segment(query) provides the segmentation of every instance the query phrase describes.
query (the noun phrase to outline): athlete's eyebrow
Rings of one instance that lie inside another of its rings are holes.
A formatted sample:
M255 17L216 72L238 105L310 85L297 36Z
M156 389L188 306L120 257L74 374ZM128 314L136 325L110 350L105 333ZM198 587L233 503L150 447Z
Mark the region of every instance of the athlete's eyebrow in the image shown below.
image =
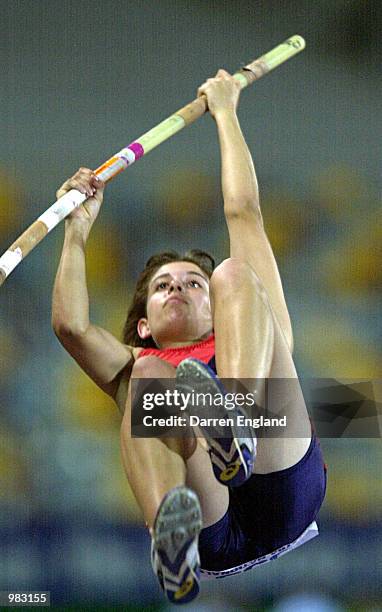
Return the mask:
M186 271L186 274L198 275L199 276L205 281L208 283L208 278L202 274L196 271L191 270L187 270L189 271ZM163 277L171 277L171 274L169 273L163 273L154 278L150 281L150 285L154 283L159 279Z

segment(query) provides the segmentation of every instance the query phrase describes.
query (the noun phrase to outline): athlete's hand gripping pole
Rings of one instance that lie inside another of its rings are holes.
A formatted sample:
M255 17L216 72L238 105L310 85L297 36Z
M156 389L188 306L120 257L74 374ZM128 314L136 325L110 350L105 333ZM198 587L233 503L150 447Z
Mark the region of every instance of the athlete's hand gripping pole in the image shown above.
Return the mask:
M185 127L200 117L208 110L206 96L202 95L176 112L109 159L95 171L102 181L107 182L144 155ZM0 286L20 262L56 225L86 200L87 196L76 190L71 190L61 197L52 205L32 224L25 231L0 258ZM305 41L301 36L295 35L251 63L242 68L232 76L239 81L242 89L260 78L305 48Z

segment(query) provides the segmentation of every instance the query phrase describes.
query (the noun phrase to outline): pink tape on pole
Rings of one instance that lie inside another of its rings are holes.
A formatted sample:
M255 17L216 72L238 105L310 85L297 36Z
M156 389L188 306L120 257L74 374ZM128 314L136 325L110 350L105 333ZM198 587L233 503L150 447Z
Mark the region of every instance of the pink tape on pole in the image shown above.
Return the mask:
M144 150L142 146L142 145L137 142L133 142L135 143L130 144L127 148L134 152L136 161L144 155Z

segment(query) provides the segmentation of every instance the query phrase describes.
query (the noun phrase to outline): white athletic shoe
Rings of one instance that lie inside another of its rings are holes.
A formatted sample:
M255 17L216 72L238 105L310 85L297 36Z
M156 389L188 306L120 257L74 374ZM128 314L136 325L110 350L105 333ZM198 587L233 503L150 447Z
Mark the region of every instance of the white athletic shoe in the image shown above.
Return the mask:
M189 603L199 594L200 570L200 561L198 549L198 537L202 527L202 520L200 504L197 495L190 489L184 486L180 486L170 490L161 502L154 524L151 553L153 569L169 601L175 604Z
M251 476L256 456L256 445L257 441L253 430L249 425L237 426L237 420L240 415L247 417L245 411L239 407L228 410L222 405L214 406L214 413L203 405L197 405L193 404L191 413L201 418L208 416L226 420L229 416L234 425L228 425L222 434L222 428L218 425L198 426L208 444L210 457L215 476L220 483L233 487L240 486ZM227 393L219 379L211 368L206 364L197 359L189 358L182 361L176 369L176 388L183 392L195 392L214 396L223 395Z

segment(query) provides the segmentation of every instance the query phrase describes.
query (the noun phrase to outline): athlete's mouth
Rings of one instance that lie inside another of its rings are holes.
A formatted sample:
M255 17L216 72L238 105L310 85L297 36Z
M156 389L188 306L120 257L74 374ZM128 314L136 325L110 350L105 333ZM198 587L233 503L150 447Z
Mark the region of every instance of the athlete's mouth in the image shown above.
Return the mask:
M165 305L166 305L173 302L176 303L181 303L188 304L188 302L184 299L178 296L171 296L166 300Z

